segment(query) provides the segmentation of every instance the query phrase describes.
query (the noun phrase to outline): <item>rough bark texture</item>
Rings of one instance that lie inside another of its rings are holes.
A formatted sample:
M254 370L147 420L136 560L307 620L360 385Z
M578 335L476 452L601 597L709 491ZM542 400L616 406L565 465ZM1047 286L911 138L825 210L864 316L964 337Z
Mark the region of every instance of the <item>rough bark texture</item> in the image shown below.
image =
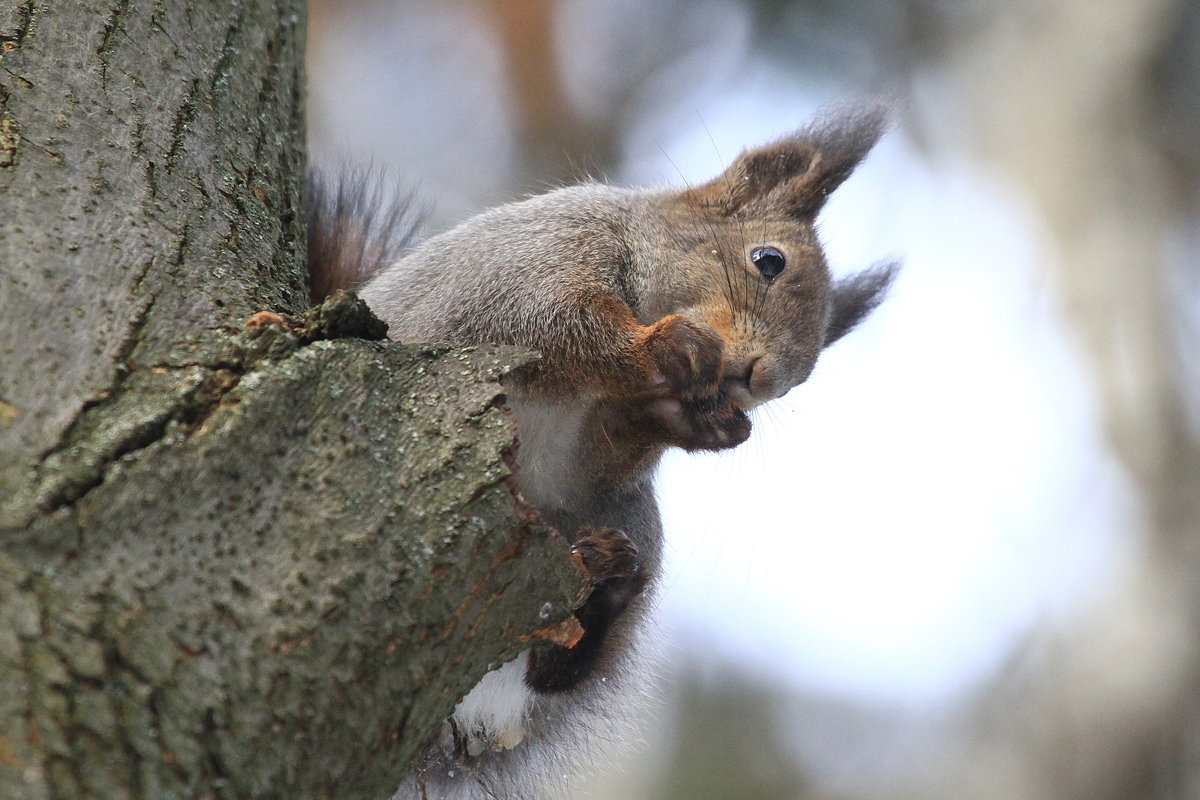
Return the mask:
M518 652L521 638L568 615L581 587L563 540L532 517L512 493L504 460L513 432L498 405L499 377L527 356L511 351L403 348L353 337L379 336L360 304L342 295L302 323L244 327L254 313L299 314L307 304L302 274L302 10L299 1L62 4L0 1L0 453L0 798L385 797L457 699L489 666Z

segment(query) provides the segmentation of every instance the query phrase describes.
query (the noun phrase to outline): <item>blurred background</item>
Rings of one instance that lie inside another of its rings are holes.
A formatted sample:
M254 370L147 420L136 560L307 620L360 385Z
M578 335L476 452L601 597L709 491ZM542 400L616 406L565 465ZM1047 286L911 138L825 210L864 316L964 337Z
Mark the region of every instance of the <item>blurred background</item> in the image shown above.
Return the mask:
M715 176L739 151L801 127L830 101L881 96L896 105L895 128L823 211L820 230L835 272L852 272L879 258L902 256L906 265L890 300L858 331L828 351L810 381L756 415L753 439L730 455L668 457L659 478L670 556L658 617L663 700L648 710L643 742L624 747L580 787L579 798L841 800L911 798L1200 798L1200 1L1145 0L312 0L310 23L310 142L315 159L374 162L401 176L430 207L430 234L496 203L588 176L627 185L685 185Z

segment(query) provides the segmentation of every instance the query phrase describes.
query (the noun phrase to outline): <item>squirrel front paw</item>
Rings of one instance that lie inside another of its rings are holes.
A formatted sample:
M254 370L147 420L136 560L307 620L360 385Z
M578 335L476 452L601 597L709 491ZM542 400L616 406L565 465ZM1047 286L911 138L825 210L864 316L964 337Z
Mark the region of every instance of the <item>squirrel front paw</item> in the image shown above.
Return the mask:
M735 447L748 440L751 430L751 422L747 413L734 405L722 392L713 397L687 402L655 401L651 410L672 436L671 443L689 452L702 450L715 451Z
M718 390L724 359L724 340L710 328L687 319L676 313L661 319L651 327L646 338L646 345L656 372L651 377L651 388L665 390L683 400L691 400L715 395Z
M724 341L714 330L678 315L668 315L652 326L646 344L657 371L651 376L650 398L646 409L667 431L669 443L687 450L719 450L737 446L749 437L751 425L748 415L734 404L722 390L720 384L724 369Z

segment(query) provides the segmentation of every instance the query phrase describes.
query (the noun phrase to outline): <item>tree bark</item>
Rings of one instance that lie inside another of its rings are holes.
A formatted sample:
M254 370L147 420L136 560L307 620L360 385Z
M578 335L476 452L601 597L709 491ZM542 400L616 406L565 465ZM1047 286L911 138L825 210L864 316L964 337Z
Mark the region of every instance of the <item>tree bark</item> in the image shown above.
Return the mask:
M0 798L386 797L461 694L488 668L515 654L530 635L568 616L583 587L562 538L539 522L513 492L506 463L514 433L500 406L500 377L529 357L517 351L388 346L362 305L343 295L296 323L308 303L303 264L303 8L299 0L72 4L0 0L0 450ZM245 321L262 310L276 323L246 328Z

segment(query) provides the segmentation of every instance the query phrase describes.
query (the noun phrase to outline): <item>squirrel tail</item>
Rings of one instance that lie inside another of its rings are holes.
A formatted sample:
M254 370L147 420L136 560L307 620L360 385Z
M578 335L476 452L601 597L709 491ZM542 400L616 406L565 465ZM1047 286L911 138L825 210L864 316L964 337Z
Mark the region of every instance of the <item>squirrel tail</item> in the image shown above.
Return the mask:
M316 168L310 168L307 175L308 271L311 303L316 304L337 289L356 289L399 258L416 240L425 216L425 210L415 205L413 193L401 190L383 171L369 167L352 167L332 176Z

